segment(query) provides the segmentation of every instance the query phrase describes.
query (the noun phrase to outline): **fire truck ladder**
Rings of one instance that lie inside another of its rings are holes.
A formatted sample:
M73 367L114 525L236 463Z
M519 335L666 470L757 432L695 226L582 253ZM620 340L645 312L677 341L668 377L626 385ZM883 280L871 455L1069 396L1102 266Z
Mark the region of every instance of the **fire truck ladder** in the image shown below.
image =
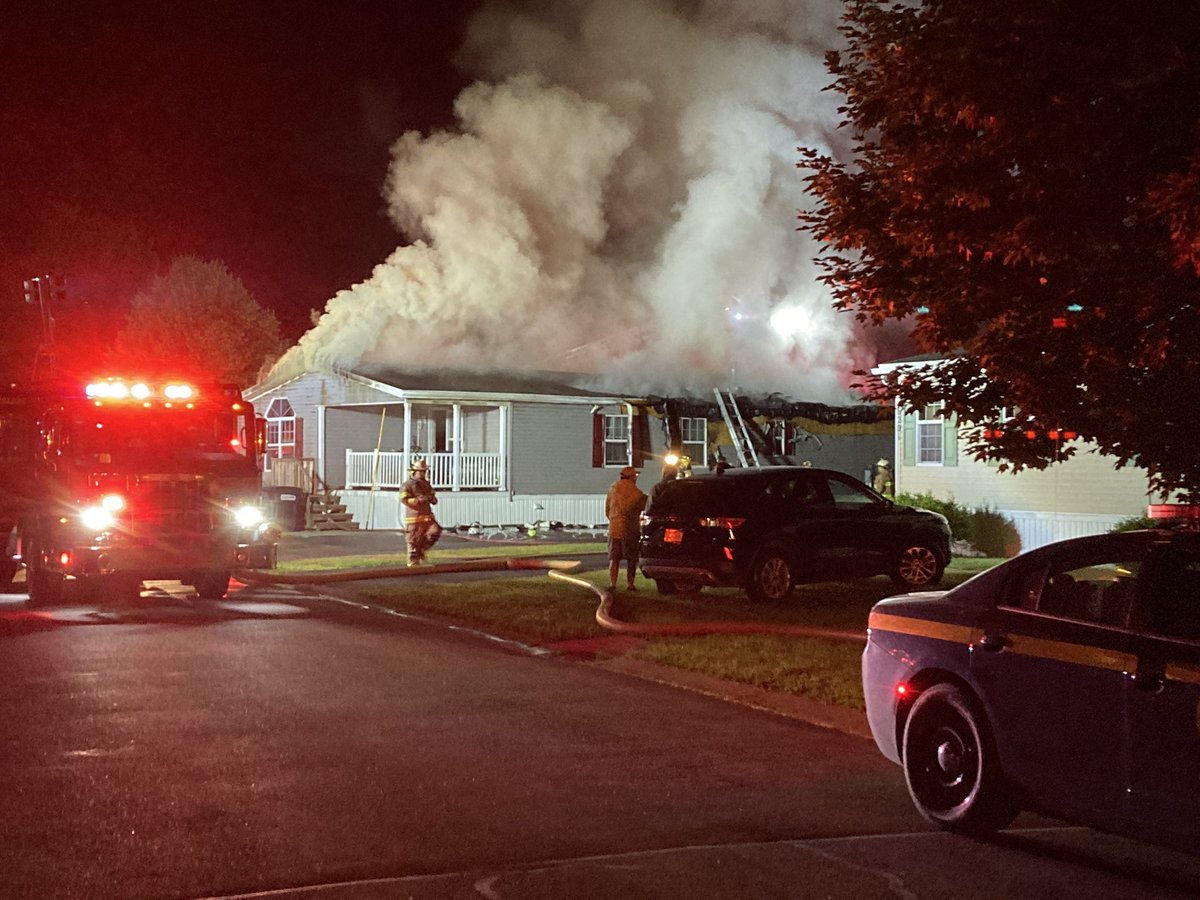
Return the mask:
M714 393L725 424L728 430L741 467L761 466L750 429L742 415L733 391L723 392L718 388L714 388Z

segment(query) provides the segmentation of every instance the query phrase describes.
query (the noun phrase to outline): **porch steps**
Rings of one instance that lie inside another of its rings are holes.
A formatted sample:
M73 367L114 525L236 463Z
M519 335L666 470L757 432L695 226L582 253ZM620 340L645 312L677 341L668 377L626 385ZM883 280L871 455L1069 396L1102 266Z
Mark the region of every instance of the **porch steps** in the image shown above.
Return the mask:
M306 526L308 530L324 531L337 530L354 531L360 528L359 524L353 520L353 514L347 511L347 506L331 493L313 493L308 498L307 521Z

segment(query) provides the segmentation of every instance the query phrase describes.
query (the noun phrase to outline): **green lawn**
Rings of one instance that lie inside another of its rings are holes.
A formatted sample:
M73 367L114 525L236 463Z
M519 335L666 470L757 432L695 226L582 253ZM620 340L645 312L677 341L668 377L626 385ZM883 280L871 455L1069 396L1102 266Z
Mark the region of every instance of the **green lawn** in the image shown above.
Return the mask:
M610 633L596 622L597 598L593 592L559 579L499 574L483 582L477 579L456 581L415 578L362 589L363 598L387 607L478 627L505 636L536 643L605 636ZM790 636L713 634L700 636L651 638L635 655L647 660L856 709L862 708L859 662L863 648L860 644ZM638 592L617 591L611 612L624 623L744 622L812 626L865 632L867 615L876 601L903 591L885 577L799 586L786 603L752 603L740 589L707 589L692 595L658 596L652 583L638 576ZM432 562L447 562L481 558L528 556L569 557L602 551L602 545L526 545L516 544L434 552ZM308 559L280 567L282 571L296 572L398 565L399 555ZM941 586L952 587L1001 561L996 559L954 559ZM573 576L602 588L608 584L607 570L598 569Z

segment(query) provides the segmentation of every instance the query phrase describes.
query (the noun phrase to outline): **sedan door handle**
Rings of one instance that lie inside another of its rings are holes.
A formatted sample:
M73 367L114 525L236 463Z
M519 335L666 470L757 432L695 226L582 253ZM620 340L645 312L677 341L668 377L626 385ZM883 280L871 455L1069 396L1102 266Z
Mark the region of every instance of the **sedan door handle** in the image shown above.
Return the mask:
M1160 673L1154 673L1136 674L1133 675L1134 686L1140 691L1148 693L1159 693L1165 688L1165 676Z
M999 634L984 633L980 638L978 644L985 650L991 652L997 652L1003 650L1007 644L1007 638Z

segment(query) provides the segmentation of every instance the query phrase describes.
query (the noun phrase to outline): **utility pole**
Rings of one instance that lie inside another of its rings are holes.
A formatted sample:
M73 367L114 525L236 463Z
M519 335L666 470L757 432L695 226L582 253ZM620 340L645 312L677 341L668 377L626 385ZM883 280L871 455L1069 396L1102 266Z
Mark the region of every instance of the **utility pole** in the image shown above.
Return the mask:
M41 322L41 340L35 354L33 380L37 381L42 376L50 379L55 375L56 363L55 322L53 314L53 304L62 301L65 297L65 278L60 275L41 275L24 280L24 295L26 303L35 304L39 307Z

